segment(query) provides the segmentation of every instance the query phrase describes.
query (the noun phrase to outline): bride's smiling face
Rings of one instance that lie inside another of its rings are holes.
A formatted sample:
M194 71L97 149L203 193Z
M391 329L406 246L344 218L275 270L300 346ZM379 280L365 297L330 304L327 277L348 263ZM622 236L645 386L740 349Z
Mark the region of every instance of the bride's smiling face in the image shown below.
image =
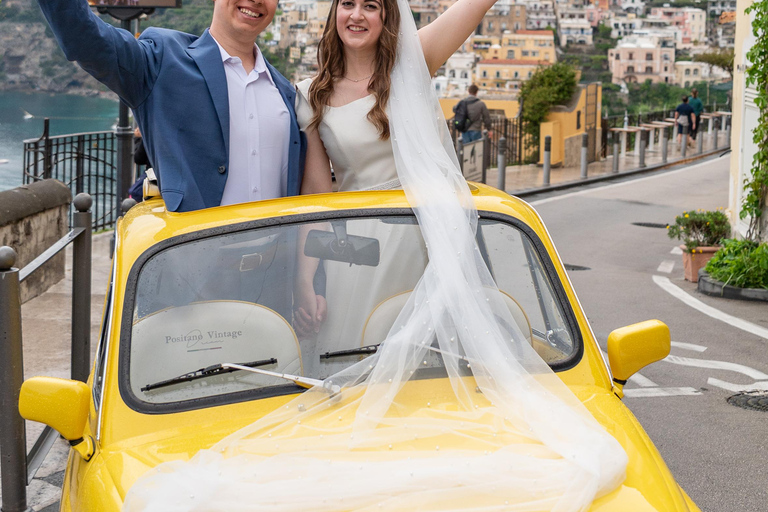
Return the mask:
M336 17L337 32L345 48L362 50L375 49L380 37L383 26L383 20L385 15L382 3L378 0L340 0L337 8Z

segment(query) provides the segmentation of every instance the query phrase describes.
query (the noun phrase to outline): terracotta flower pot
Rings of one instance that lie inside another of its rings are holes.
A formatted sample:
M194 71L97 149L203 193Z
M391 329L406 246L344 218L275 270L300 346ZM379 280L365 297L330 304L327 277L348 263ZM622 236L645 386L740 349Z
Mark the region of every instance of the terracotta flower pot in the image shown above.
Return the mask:
M687 252L686 246L682 245L680 247L683 251L683 255L684 275L686 280L695 283L698 281L698 272L701 268L705 267L708 262L720 248L719 246L702 246L698 247L691 252Z

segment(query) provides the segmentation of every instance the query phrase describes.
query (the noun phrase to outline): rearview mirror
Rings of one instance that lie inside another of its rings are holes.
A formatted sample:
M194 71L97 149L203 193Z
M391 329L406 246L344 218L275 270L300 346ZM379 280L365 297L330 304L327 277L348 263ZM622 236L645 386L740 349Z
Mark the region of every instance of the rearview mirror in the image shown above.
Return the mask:
M614 380L617 385L619 397L623 396L623 386L630 377L644 367L665 357L670 353L671 340L669 330L666 324L658 320L650 320L617 329L610 333L607 344L609 361Z
M316 230L311 230L308 234L303 253L307 256L327 260L367 266L378 266L380 259L380 248L378 239L352 235L348 235L345 233Z
M25 381L22 385L19 398L19 413L25 419L42 423L51 427L57 431L66 439L70 441L82 439L89 412L90 396L90 389L85 383L78 381L47 377L34 377Z

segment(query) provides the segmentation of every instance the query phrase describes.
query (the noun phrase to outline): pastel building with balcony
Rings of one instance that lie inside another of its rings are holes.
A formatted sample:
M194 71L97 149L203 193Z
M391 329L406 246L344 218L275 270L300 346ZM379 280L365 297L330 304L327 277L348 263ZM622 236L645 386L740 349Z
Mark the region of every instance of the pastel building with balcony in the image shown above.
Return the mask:
M608 63L612 76L613 84L630 83L642 83L649 80L653 83L675 83L675 49L659 47L657 38L630 36L621 41L616 48L608 50Z
M704 43L707 41L706 34L706 26L707 20L705 11L701 9L686 7L652 7L650 14L647 18L647 22L658 21L667 23L678 31L678 48L683 47L689 47L698 43Z

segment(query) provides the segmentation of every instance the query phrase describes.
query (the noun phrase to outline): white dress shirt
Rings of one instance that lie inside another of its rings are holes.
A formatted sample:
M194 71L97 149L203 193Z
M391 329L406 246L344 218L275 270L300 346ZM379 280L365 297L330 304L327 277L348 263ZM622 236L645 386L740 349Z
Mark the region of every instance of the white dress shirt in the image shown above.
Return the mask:
M227 180L220 205L225 205L286 196L290 135L290 113L274 83L261 53L254 44L255 68L247 75L240 58L232 56L219 44L227 81L230 119L229 167Z

